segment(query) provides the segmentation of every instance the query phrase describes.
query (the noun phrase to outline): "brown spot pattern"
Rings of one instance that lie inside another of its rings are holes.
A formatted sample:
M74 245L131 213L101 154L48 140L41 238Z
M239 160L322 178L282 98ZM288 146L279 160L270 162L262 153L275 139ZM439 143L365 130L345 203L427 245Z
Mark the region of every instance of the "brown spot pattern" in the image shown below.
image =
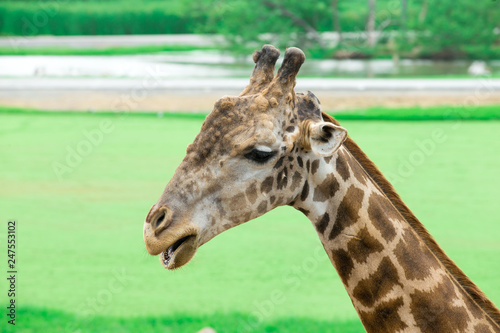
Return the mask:
M370 254L379 252L383 250L384 246L367 231L369 230L365 227L357 233L356 238L353 238L348 242L347 247L348 251L355 260L360 263L365 263L367 259Z
M487 325L482 323L477 325L475 325L473 330L477 333L493 333Z
M392 206L388 198L382 196L375 193L372 193L369 199L369 204L368 211L369 217L372 223L380 232L386 241L390 242L396 235L396 231L392 223L389 219L399 219L396 209Z
M283 164L283 162L285 158L285 156L283 156L280 158L279 159L274 166L273 169L279 169Z
M403 297L401 297L378 304L372 312L366 312L360 311L360 317L367 332L378 332L382 333L393 332L397 332L403 330L408 327L402 320L398 313L399 308L404 305Z
M354 289L352 294L359 302L368 307L373 306L376 301L383 297L397 285L402 286L399 280L397 269L388 257L384 257L380 263L376 271L367 278L360 281Z
M259 214L262 214L266 212L267 210L267 201L265 200L263 201L258 205L257 210Z
M484 314L483 310L479 307L477 303L476 303L471 299L467 297L464 300L465 303L467 308L472 315L477 319L480 320L484 318ZM478 332L480 331L475 331Z
M287 186L288 182L288 170L285 166L277 175L277 189L280 190L284 189Z
M325 163L329 164L333 156L328 156L324 157L324 159Z
M319 232L317 233L323 234L326 228L330 222L330 218L328 213L325 213L318 221L316 225L316 230Z
M453 306L452 300L455 299L455 292L451 281L447 278L435 289L427 292L418 290L414 291L414 293L410 295L411 299L410 308L418 326L424 333L443 332L461 332L465 331L469 319L465 308Z
M322 202L331 199L338 190L340 186L337 180L333 174L329 174L324 181L315 188L314 193L313 200L317 202Z
M297 161L300 168L304 167L303 166L303 161L301 157L299 156L297 156Z
M302 212L304 215L308 216L310 212L309 210L302 208L298 208L298 210Z
M336 169L337 171L344 181L345 181L350 177L349 168L346 162L342 157L343 156L339 156L336 161Z
M358 220L359 216L359 211L361 207L364 194L363 191L351 185L339 206L337 211L337 215L332 229L329 235L329 240L336 238L341 232L345 228L353 224Z
M302 179L302 175L297 171L295 171L293 176L292 179L292 183L290 189L292 192L296 190L299 185L300 187Z
M320 163L321 162L317 159L313 161L311 167L311 173L314 174L316 173L319 167Z
M419 240L411 230L406 230L402 238L395 249L395 254L401 267L403 268L406 278L412 280L419 279L423 279L429 276L431 268L439 268L439 263L437 260L427 248L421 246Z
M303 201L306 200L309 194L309 185L307 179L305 182L302 190L300 199Z
M257 192L256 183L252 183L246 190L245 193L246 191L247 198L251 204L254 204L257 198Z
M232 199L230 201L230 205L232 209L240 209L246 206L246 199L244 194L243 193L239 193L235 195L234 195Z
M275 178L271 177L272 176L268 177L262 182L261 187L261 192L264 193L268 193L272 190L274 179Z
M340 250L332 251L331 254L332 260L337 271L341 279L345 286L347 286L349 277L354 267L354 264L348 253L342 249L338 249Z
M355 178L363 185L366 185L366 180L367 174L366 172L353 157L349 154L342 154L343 158L349 165Z
M242 217L242 221L244 221L245 222L250 220L252 216L252 212L249 212L245 213Z

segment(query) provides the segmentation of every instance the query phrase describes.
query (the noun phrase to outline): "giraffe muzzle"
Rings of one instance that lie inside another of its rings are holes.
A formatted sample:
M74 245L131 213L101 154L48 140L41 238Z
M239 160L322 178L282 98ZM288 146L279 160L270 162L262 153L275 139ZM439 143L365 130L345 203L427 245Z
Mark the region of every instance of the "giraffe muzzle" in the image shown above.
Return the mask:
M198 247L198 230L189 223L183 223L182 219L176 222L172 210L165 206L158 207L155 203L151 209L145 221L144 228L144 239L147 251L152 255L156 255L160 254L159 259L164 268L172 270L180 267L188 263L195 253Z
M196 242L196 235L188 235L178 240L161 253L160 257L160 261L165 269L173 269L178 268L186 264L194 255L197 249Z

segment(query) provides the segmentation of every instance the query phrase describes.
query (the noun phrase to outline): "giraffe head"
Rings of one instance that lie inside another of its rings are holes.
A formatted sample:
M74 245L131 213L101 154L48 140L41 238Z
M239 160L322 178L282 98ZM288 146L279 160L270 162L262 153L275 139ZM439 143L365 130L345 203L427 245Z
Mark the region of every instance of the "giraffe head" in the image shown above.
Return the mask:
M295 47L287 49L283 62L276 75L273 70L280 53L274 46L266 45L254 54L255 67L248 86L238 97L224 97L217 101L212 112L208 115L193 143L188 146L186 155L158 201L151 209L144 223L144 238L147 250L152 255L161 254L160 260L165 268L174 269L186 264L201 245L225 230L255 218L278 206L290 204L300 196L311 169L311 157L333 155L346 138L346 130L329 122L323 121L318 100L312 93L303 95L294 93L295 78L305 58L303 52Z

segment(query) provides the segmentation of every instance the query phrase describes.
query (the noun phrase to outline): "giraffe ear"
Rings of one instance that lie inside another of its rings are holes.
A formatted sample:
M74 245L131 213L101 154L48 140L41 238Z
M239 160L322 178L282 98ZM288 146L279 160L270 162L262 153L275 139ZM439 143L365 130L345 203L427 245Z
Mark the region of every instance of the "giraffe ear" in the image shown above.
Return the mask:
M340 147L345 140L347 136L347 130L340 126L335 125L329 122L320 121L322 122L309 123L309 142L312 152L319 156L329 156L336 152Z

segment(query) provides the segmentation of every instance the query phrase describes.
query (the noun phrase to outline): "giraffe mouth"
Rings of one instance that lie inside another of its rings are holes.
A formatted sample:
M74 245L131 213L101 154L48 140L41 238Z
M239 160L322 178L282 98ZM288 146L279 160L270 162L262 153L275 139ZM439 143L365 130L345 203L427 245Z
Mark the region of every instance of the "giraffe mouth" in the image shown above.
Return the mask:
M179 239L161 253L160 260L164 268L171 270L178 268L184 265L189 262L194 255L197 249L196 242L196 235L188 235Z

